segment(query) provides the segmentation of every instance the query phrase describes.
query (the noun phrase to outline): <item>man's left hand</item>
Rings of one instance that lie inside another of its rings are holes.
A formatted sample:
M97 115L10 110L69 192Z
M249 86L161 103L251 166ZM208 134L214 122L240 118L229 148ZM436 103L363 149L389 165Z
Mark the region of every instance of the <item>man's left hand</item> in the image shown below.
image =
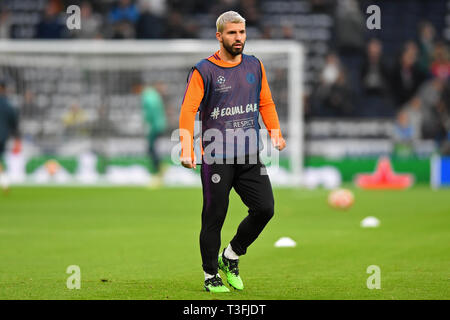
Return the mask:
M281 151L286 147L286 143L284 139L285 138L279 137L281 138L272 138L272 141L273 145L277 150Z

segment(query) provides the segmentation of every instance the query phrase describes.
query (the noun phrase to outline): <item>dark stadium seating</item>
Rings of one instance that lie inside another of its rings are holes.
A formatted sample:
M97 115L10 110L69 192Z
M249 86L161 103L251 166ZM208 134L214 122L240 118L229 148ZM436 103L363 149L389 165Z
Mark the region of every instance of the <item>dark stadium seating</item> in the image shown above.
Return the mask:
M158 19L151 21L161 21L160 30L167 30L158 34L163 38L170 38L178 36L210 39L214 37L217 14L226 10L237 10L248 17L247 33L249 38L280 39L291 39L299 41L306 46L306 57L304 69L305 93L309 98L319 84L321 72L325 63L325 57L331 52L336 52L344 68L346 79L352 91L351 101L355 112L354 116L385 117L391 115L396 107L384 106L378 110L373 110L374 101L365 99L361 94L359 75L364 52L364 47L348 51L339 47L338 23L336 13L345 1L327 0L266 0L244 1L220 1L209 3L198 0L181 1L177 0L167 0L165 14L158 13ZM356 2L364 19L368 16L365 11L368 5L377 4L381 10L381 30L365 30L364 37L366 41L375 37L382 41L383 57L389 67L394 67L405 42L410 40L417 41L419 25L424 21L430 22L436 30L436 39L450 40L450 0L413 0L405 1L391 0L362 0ZM64 23L65 9L69 4L80 4L87 1L41 0L3 0L0 8L9 14L10 38L30 39L42 36L39 27L48 4L53 3L59 12L60 23ZM117 35L112 24L108 19L108 14L116 5L117 1L109 0L89 1L94 12L102 16L103 23L98 31L98 37L111 38L126 36L133 36L133 32ZM172 25L174 13L181 15L183 26ZM57 35L62 38L78 37L75 32ZM307 108L307 116L322 116L314 112L315 108ZM187 29L185 33L173 32L180 29ZM369 106L369 110L363 110Z

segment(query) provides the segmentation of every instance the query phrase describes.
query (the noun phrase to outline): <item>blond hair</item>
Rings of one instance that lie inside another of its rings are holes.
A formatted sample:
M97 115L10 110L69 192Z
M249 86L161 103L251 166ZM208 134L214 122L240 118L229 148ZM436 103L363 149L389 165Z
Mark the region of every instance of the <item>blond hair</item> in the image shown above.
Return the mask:
M234 11L227 11L219 16L216 22L217 32L223 32L224 26L225 28L226 23L245 23L245 20L241 15Z

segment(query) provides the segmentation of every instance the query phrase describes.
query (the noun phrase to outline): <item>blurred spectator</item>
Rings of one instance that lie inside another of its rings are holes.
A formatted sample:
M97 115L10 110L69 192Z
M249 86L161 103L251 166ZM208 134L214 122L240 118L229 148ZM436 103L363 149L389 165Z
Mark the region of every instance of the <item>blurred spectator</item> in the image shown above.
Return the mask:
M409 115L406 109L401 109L397 114L396 120L394 128L394 141L408 142L413 140L415 135L414 128L409 119Z
M285 39L289 40L290 39L294 39L294 29L291 23L286 23L282 25L282 38Z
M419 96L415 96L403 106L402 110L407 113L408 123L412 130L412 137L414 140L418 140L422 138L423 113L423 101Z
M401 110L397 118L395 133L397 137L402 134L410 133L413 140L422 139L430 139L435 140L439 145L443 140L442 149L446 148L446 142L450 126L447 109L444 102L446 98L443 96L444 92L444 82L437 78L427 82L419 89L418 94L411 99ZM405 152L405 145L396 145L396 151L399 148ZM400 122L404 124L399 127Z
M444 86L442 91L441 98L438 104L438 109L443 115L445 114L444 118L448 118L450 115L450 81L449 83L448 81L444 83Z
M415 139L436 139L438 140L442 138L444 129L441 116L438 110L439 104L442 98L444 83L441 79L435 78L424 83L419 89L416 95L406 103L402 109L406 110L408 112L411 124L414 128L414 135Z
M165 38L195 38L196 32L196 25L187 20L188 19L178 11L171 11L168 18L168 23Z
M437 106L438 115L441 121L442 127L441 135L437 137L437 141L442 145L440 151L442 155L446 155L450 156L450 85L448 81L444 87L441 97L441 99Z
M335 4L335 0L309 0L310 5L313 13L323 13L330 14L334 11L333 10Z
M410 115L406 109L402 109L397 113L396 120L394 126L393 134L394 154L398 156L404 156L402 157L410 156L413 152L413 145L415 138L416 133L413 125L410 120Z
M340 62L336 54L332 53L327 56L325 66L321 74L321 82L316 91L313 104L314 113L322 116L337 117L342 116L347 117L353 115L352 94L346 78L345 72L341 66Z
M260 25L261 21L261 16L259 11L259 7L256 0L241 0L239 3L239 7L238 11L246 20L246 26L251 27L257 27Z
M261 36L262 39L272 39L272 35L273 31L271 26L269 25L265 25L263 28Z
M11 24L10 13L5 9L0 9L0 39L9 38L11 35Z
M448 130L446 139L442 142L440 150L441 155L450 156L450 130Z
M423 138L441 140L445 133L444 124L445 114L440 111L441 104L444 92L444 81L438 78L435 78L424 83L419 89L418 94L422 101L421 118L422 116L422 126Z
M419 34L418 43L419 51L418 64L422 72L429 73L431 62L431 58L433 51L434 46L435 30L433 26L430 22L426 21L420 24L419 30Z
M132 23L136 23L139 17L139 12L137 7L132 0L118 0L117 5L113 7L109 14L109 18L110 22L115 23L126 21Z
M62 9L62 5L60 1L54 0L50 0L45 9L44 15L41 21L37 24L36 29L36 33L35 37L39 39L58 39L62 38L66 36L67 29L65 24L65 20L61 16Z
M134 38L135 34L134 24L138 21L139 17L139 12L137 7L132 0L119 0L117 4L113 7L109 14L109 20L112 24L113 30L112 38L117 39L121 39Z
M411 41L406 43L399 60L393 70L390 83L391 85L395 103L397 108L401 107L404 104L415 94L419 86L423 83L426 78L426 76L420 69L417 64L417 47L414 42Z
M169 12L172 10L176 10L183 13L185 15L190 16L194 14L201 13L208 13L209 10L212 5L212 1L187 0L169 0L171 10L169 10Z
M322 84L327 85L334 84L336 81L340 72L341 72L341 67L339 59L337 55L333 53L332 53L327 56L324 68L323 69L321 75L321 80Z
M356 0L341 0L336 7L336 12L335 16L336 20L335 27L336 25L336 43L340 55L344 54L363 53L365 42L364 38L365 32L365 19Z
M142 12L142 9L150 10L152 14L153 14L161 18L165 17L165 16L167 12L167 7L168 5L166 0L140 0L138 1L140 12ZM187 2L186 0L184 1Z
M91 128L91 135L97 138L99 142L99 146L104 145L100 142L107 138L108 133L115 130L113 122L110 119L110 109L106 103L102 103L96 107L94 117ZM94 148L103 154L106 152L101 151L101 148Z
M445 80L449 79L450 75L450 66L449 55L448 50L444 42L440 42L435 45L433 53L433 60L431 64L431 71L432 75L441 79L445 81Z
M23 101L22 105L21 112L25 117L32 118L37 120L43 114L42 110L38 110L38 108L36 104L35 94L29 89L25 89L25 91L23 95Z
M425 108L429 109L436 108L441 99L442 94L444 86L444 81L438 78L435 78L425 82L419 89L417 94L422 100Z
M146 0L140 2L139 11L140 11L140 15L135 27L136 27L136 39L154 39L163 38L165 30L164 19L159 16L153 12L152 7L152 2Z
M364 50L365 44L365 33L366 31L365 18L356 0L342 0L335 8L335 41L337 50L342 64L345 68L348 85L356 94L352 96L352 100L349 104L357 105L361 90L360 73Z
M162 97L167 91L167 85L163 82L157 82L152 86L147 86L143 83L136 86L136 92L140 95L143 114L143 117L148 126L148 132L147 136L148 146L148 151L154 172L156 173L156 183L159 184L160 182L162 172L161 167L161 158L156 149L156 142L164 133L167 128L167 118L166 118L164 102Z
M0 79L0 185L5 192L8 191L9 185L6 175L3 172L3 157L8 139L11 136L15 137L14 145L13 149L13 153L17 153L20 152L21 146L18 121L18 115L15 109L11 105L7 97L6 90L6 82Z
M66 129L66 134L70 135L71 134L86 133L85 126L88 120L86 112L81 108L78 102L73 102L69 109L63 116L63 122Z
M109 104L104 102L95 107L94 118L90 125L90 135L95 138L93 141L93 149L98 156L99 166L103 171L108 163L107 157L108 151L108 146L106 142L109 136L109 133L117 130L116 126L112 120L111 121Z
M361 70L362 82L362 86L365 93L370 94L383 96L387 94L387 87L388 83L389 71L382 57L382 44L379 40L375 39L371 39L367 45L367 49L365 59Z
M98 14L93 12L92 4L88 1L83 1L81 4L81 30L74 30L75 37L80 38L89 39L102 38L101 34L100 29L102 25L102 17Z
M393 116L393 113L389 109L391 104L389 100L389 90L388 86L389 76L389 71L382 57L382 43L377 39L372 39L368 42L365 59L362 65L361 72L361 81L365 103L363 107L366 110L362 110L362 115L375 116L380 115L389 116Z
M237 11L239 14L239 5L237 0L219 0L216 4L211 7L210 13L215 17L217 17L223 13L227 11ZM244 18L246 18L245 15Z

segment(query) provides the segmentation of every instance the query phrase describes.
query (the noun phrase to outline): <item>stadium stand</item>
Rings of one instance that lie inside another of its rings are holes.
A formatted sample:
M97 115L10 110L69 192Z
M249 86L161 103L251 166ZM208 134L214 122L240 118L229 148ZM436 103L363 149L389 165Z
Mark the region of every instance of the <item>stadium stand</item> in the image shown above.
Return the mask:
M448 78L449 54L447 45L450 38L450 0L423 1L419 0L403 1L401 7L396 0L339 0L222 0L213 3L197 0L102 0L98 1L26 0L21 1L5 0L0 4L0 36L4 38L23 39L93 38L122 39L132 38L143 39L190 38L211 39L215 31L215 20L218 14L226 10L237 10L247 18L248 37L255 39L292 39L303 43L307 51L304 69L305 93L305 115L307 120L319 118L335 117L348 118L361 117L366 118L405 119L405 114L417 115L416 127L426 120L440 128L434 132L420 127L421 135L439 140L444 139L448 126L448 117L450 106L447 98L449 89ZM79 90L79 75L74 75L71 84L58 87L52 74L32 76L45 81L38 81L29 88L39 87L39 92ZM69 31L63 27L66 7L70 4L80 4L86 27L81 31ZM382 12L381 30L370 30L365 27L366 7L377 4ZM163 79L172 77L169 71L160 73ZM129 101L128 92L118 99ZM439 97L433 100L426 99L434 93ZM35 104L41 105L43 99L39 98Z

